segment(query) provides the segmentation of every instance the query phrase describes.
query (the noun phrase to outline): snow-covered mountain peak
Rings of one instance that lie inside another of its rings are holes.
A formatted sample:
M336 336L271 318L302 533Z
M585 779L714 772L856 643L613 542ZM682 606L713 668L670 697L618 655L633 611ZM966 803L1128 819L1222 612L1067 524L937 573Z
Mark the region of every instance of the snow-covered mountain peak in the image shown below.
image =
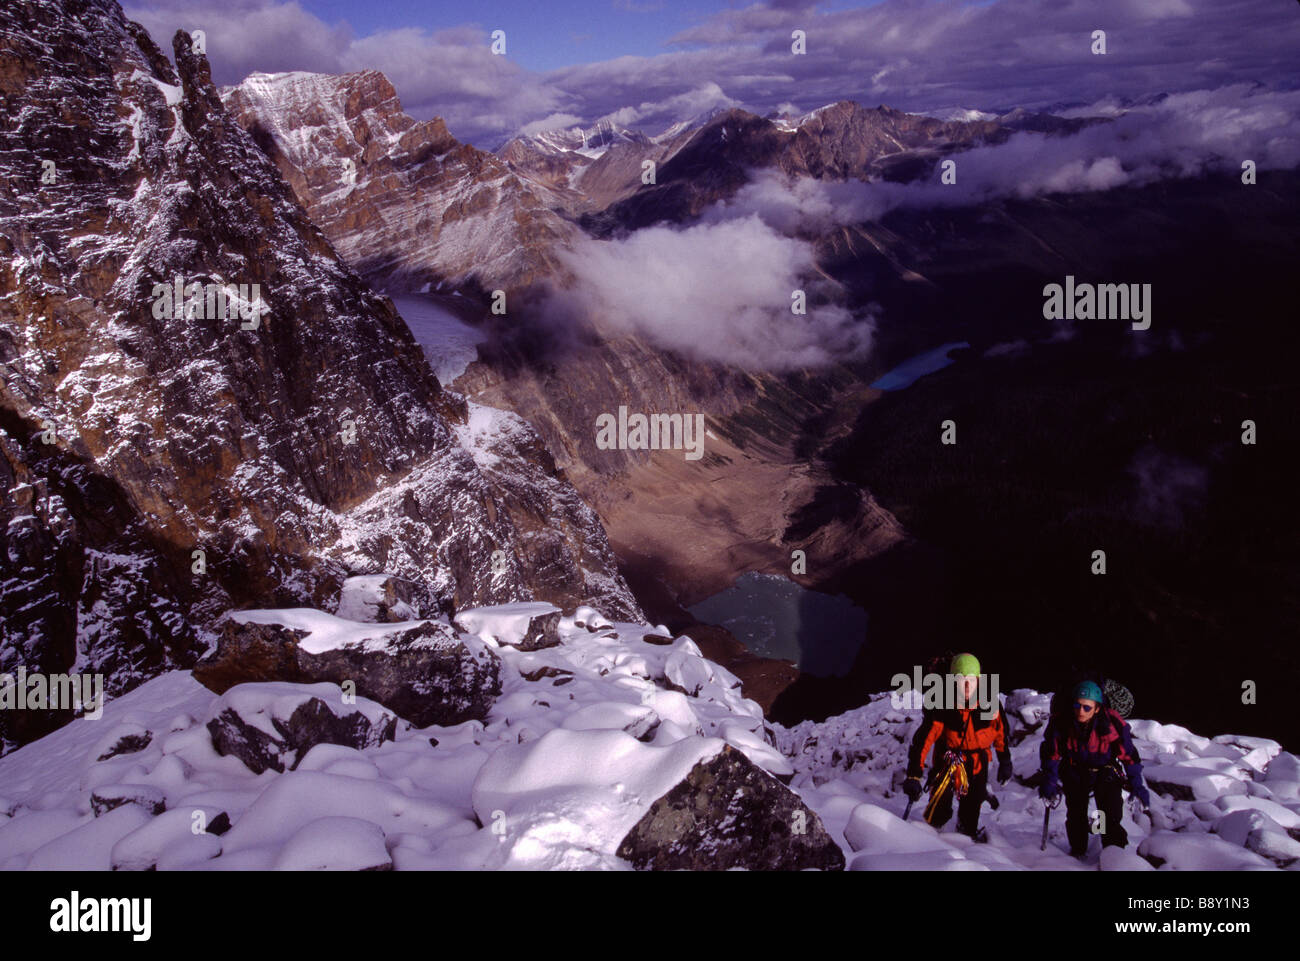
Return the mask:
M390 82L376 70L335 76L297 75L254 76L222 93L226 107L274 161L312 217L329 236L343 258L378 285L388 289L418 289L428 284L477 282L486 289L518 285L552 265L552 248L574 235L570 225L550 209L563 203L543 186L517 177L499 158L453 138L441 118L418 123L404 113Z

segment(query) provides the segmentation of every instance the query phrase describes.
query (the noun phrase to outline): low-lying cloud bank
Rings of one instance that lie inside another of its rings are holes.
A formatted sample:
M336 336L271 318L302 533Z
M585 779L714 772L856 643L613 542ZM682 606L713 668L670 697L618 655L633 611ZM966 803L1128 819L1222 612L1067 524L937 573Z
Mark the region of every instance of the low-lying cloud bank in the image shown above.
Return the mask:
M826 282L817 278L813 249L807 242L786 237L755 216L676 229L658 225L614 241L584 240L564 257L577 283L558 297L578 301L607 328L633 334L694 359L734 365L749 370L782 370L821 366L829 362L863 356L870 348L873 325L871 316L859 316L818 296ZM794 314L792 294L804 289L807 299L806 314Z
M1127 108L1122 112L1107 102L1070 112L1075 115L1114 118L1067 136L1022 132L1000 145L980 147L950 155L956 162L956 184L941 184L939 168L927 181L908 183L835 183L804 179L792 181L770 171L761 172L733 197L707 210L703 221L714 224L756 216L781 233L818 232L836 226L874 220L899 207L922 208L971 205L1006 197L1027 198L1046 194L1102 191L1124 186L1139 186L1161 179L1216 174L1239 183L1243 160L1254 160L1258 171L1300 167L1300 91L1274 92L1240 84L1218 89L1171 95L1157 104Z
M1300 91L1280 92L1237 86L1172 95L1155 104L1118 110L1106 102L1072 113L1109 118L1067 136L1023 132L1002 144L955 153L957 183L941 184L938 168L930 179L906 184L791 180L772 170L759 171L736 195L707 209L698 222L685 228L651 227L613 241L585 240L564 256L577 283L563 296L601 317L604 324L692 357L758 370L787 370L865 356L871 345L875 316L856 317L827 296L815 307L817 270L810 238L839 226L878 219L894 209L973 205L1001 198L1101 191L1171 178L1213 174L1239 185L1243 160L1253 160L1264 183L1269 170L1300 167ZM807 287L810 303L805 317L791 313L791 292Z

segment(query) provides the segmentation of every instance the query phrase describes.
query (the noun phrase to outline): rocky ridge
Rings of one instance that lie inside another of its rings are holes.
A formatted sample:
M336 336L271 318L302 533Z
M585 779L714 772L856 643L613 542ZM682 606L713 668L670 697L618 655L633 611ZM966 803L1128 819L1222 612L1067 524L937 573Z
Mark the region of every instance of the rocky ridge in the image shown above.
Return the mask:
M504 414L471 435L465 400L442 388L389 301L375 295L339 257L263 152L223 108L204 57L183 32L174 37L175 65L109 0L70 5L30 0L0 10L0 378L0 604L0 669L102 672L113 695L164 669L191 665L212 638L208 624L230 605L304 602L329 608L348 575L385 572L425 582L442 609L536 597L570 607L592 599L628 616L639 616L599 522L525 424ZM169 317L159 298L179 277L183 286L243 284L246 316L216 313L204 300L191 300L189 315ZM30 712L0 733L6 748L68 718Z
M540 183L521 178L496 156L455 140L440 118L418 123L404 113L392 84L376 70L337 76L299 73L254 75L221 93L227 109L274 161L310 215L326 231L345 260L379 287L415 289L427 284L476 285L484 290L515 288L559 268L553 251L574 237L574 227L551 209L564 207L567 198Z

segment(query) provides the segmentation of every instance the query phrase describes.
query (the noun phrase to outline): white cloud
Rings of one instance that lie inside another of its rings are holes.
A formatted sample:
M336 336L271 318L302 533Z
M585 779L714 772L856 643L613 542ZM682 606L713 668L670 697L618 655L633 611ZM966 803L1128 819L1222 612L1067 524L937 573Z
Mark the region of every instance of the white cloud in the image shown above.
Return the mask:
M582 125L582 118L576 115L567 113L555 113L522 126L519 131L520 135L529 136L539 133L554 130L568 129Z
M741 102L728 96L717 83L710 81L690 90L671 96L659 101L645 101L635 107L626 106L601 117L622 126L630 126L640 123L657 123L666 126L677 120L691 118L716 109L740 106Z
M870 347L873 325L870 317L856 318L846 309L832 304L813 306L814 253L807 243L780 235L755 216L717 224L700 224L681 230L652 226L617 241L584 240L564 256L575 283L558 297L579 303L608 326L697 359L734 365L751 370L780 370L823 365L833 360L862 356ZM792 313L792 291L806 288L809 302L806 316Z

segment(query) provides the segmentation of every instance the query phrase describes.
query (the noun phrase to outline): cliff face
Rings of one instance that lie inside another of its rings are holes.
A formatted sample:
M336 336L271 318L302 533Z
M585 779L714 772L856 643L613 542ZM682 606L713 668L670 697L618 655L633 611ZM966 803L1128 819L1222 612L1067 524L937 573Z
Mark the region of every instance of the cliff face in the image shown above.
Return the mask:
M191 664L205 646L205 623L231 605L333 605L342 576L384 570L426 582L445 608L537 597L567 606L593 599L630 617L639 614L595 515L561 476L533 432L510 415L475 408L440 386L390 301L376 295L340 259L263 152L222 107L204 58L181 33L174 40L176 68L110 0L60 4L30 0L0 9L0 507L0 670L105 672L110 694L166 668ZM191 285L242 287L244 299L223 311ZM11 744L61 720L29 716L0 735ZM188 300L169 310L177 277Z
M707 198L716 200L748 181L750 166L789 163L807 169L815 146L830 158L849 154L845 141L862 142L855 158L903 149L883 133L870 140L856 128L834 142L831 133L864 111L858 105L819 124L813 116L788 129L741 111L726 111L649 138L607 125L584 131L554 131L510 141L494 157L448 140L440 121L419 125L402 113L383 75L367 72L336 77L302 74L253 76L223 94L232 113L274 160L345 259L378 283L410 287L437 280L450 287L512 285L508 317L481 316L487 342L456 386L485 404L512 409L534 426L584 498L598 510L625 565L642 575L638 589L668 593L688 604L722 588L743 569L789 574L792 548L849 558L870 557L902 536L892 518L866 495L838 499L846 514L812 535L787 537L807 511L825 499L826 474L796 449L809 421L837 420L834 410L860 392L854 374L841 367L813 376L777 377L686 359L613 329L598 316L576 317L573 330L558 331L517 287L533 282L566 283L554 252L579 234L570 217L618 231L638 226L637 210L653 221L678 219ZM595 447L595 419L624 405L633 411L698 412L707 415L711 437L703 460L685 463L680 452L604 451ZM462 218L466 196L483 231L459 234L465 247L448 246L449 225ZM916 142L971 129L915 118ZM658 163L658 187L641 184L642 160Z
M440 117L420 124L404 113L391 83L377 70L335 76L301 73L253 75L223 93L229 112L276 163L315 222L325 230L346 262L381 286L413 288L446 280L454 284L475 282L486 290L519 286L556 267L551 250L573 236L574 228L550 208L563 206L566 199L541 185L518 177L499 158L452 138Z

